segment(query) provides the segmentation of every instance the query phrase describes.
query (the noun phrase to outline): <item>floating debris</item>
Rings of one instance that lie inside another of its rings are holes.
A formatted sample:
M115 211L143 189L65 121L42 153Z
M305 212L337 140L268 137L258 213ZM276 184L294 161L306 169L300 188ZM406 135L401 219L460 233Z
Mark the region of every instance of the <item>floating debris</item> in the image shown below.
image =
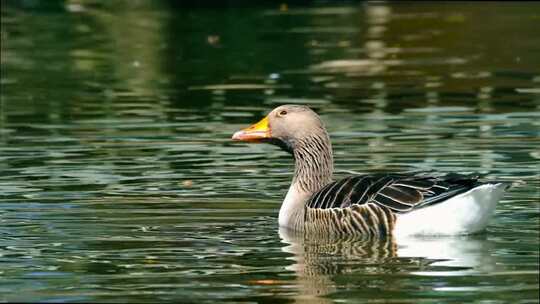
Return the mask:
M218 35L210 35L208 36L207 37L207 43L210 45L215 46L219 44L220 42L220 36Z

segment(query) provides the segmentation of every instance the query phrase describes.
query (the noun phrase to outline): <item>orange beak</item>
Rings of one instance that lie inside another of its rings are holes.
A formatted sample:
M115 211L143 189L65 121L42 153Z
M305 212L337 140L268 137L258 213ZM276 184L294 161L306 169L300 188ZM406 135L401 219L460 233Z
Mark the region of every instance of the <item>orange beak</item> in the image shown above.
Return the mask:
M271 134L268 122L268 118L266 117L257 123L249 127L236 132L232 137L232 139L238 141L257 142L266 139L271 138Z

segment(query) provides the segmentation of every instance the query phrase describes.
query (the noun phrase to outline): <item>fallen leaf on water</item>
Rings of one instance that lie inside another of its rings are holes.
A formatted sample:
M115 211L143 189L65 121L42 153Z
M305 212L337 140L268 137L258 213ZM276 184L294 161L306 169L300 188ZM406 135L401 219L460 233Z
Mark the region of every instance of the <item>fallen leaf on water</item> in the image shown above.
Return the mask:
M247 282L251 284L268 285L275 285L282 284L285 282L280 280L265 279L263 280L252 280Z

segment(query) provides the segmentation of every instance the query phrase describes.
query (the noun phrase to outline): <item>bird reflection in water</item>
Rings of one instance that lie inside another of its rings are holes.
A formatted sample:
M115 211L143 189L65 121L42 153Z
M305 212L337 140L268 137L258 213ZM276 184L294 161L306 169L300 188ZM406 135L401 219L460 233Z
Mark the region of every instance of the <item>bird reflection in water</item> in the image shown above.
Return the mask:
M355 237L339 238L324 236L306 235L284 228L280 228L279 233L281 239L284 244L282 251L293 255L289 258L293 263L285 269L296 272L298 293L295 299L297 303L326 303L332 301L325 297L341 289L346 288L350 290L351 284L356 285L359 291L366 288L357 283L363 281L367 285L375 278L380 278L380 274L401 273L400 280L393 280L392 285L386 288L394 290L411 288L412 280L419 276L452 276L476 273L484 273L496 271L495 250L493 242L488 240L485 235L450 237L409 237L405 238L390 236L384 239ZM339 285L343 276L350 278L354 277L354 282L349 281L346 287ZM426 286L426 288L436 290L437 286Z

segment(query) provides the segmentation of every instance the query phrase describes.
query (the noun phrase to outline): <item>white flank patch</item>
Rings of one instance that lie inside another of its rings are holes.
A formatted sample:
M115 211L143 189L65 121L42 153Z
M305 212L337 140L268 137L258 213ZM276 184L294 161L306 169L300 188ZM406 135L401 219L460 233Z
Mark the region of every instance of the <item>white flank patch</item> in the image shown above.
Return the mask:
M481 185L466 192L451 198L444 202L407 213L398 215L394 231L394 235L399 236L422 235L462 235L475 233L481 231L487 226L488 222L493 215L497 203L501 198L505 188L505 184L487 184Z

